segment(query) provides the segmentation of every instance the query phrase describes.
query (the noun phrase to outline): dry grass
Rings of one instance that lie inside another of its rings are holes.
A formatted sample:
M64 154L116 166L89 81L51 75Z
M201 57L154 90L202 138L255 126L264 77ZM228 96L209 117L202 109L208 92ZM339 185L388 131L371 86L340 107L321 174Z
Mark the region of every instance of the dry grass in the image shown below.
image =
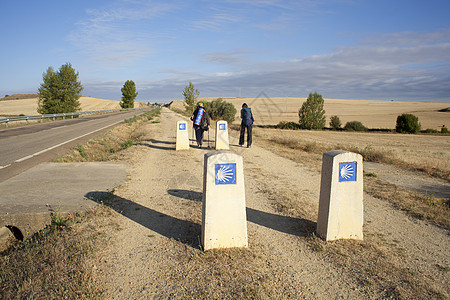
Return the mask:
M156 109L152 111L130 119L126 120L124 125L118 126L107 132L93 139L82 145L78 145L71 151L62 156L56 158L54 162L75 162L98 161L106 161L120 159L120 151L140 142L140 140L143 136L142 125L149 121L156 122L159 122L153 119L158 117L160 113L160 109Z
M450 153L445 150L446 144L450 142L450 136L417 136L397 134L332 132L322 131L286 130L255 128L254 133L256 137L255 141L260 145L282 156L303 164L320 171L321 169L323 153L330 150L341 149L359 153L363 156L365 161L385 163L422 172L432 176L450 180ZM436 199L431 196L425 196L396 186L380 179L366 176L365 181L365 191L375 197L386 200L398 208L404 210L414 217L427 220L444 228L450 228L450 211L448 199Z
M89 212L73 215L63 219L54 219L52 224L22 242L18 242L12 247L0 254L0 299L63 299L98 298L102 293L101 287L96 284L92 272L92 266L91 262L97 250L104 246L107 240L101 232L101 228L113 226L109 217L111 210L101 206Z
M379 162L393 164L401 167L424 172L432 176L450 180L450 152L446 150L450 144L450 135L419 135L375 133L339 132L333 131L281 130L277 129L255 128L254 133L257 138L272 142L294 150L300 150L311 153L320 154L330 150L341 149L359 153L363 155L366 161Z
M364 180L364 191L376 198L387 200L397 208L406 211L413 216L420 219L425 219L437 225L450 230L450 204L448 199L438 199L431 195L427 196L422 195L405 189L380 179L366 176Z
M331 242L325 242L321 239L315 236L308 238L309 244L327 261L333 264L338 268L346 271L354 276L361 286L369 286L381 292L381 298L386 299L446 299L446 290L442 291L433 286L433 279L428 276L415 272L408 267L407 259L403 255L403 249L397 245L388 243L384 240L382 235L373 234L365 237L365 241L343 240Z

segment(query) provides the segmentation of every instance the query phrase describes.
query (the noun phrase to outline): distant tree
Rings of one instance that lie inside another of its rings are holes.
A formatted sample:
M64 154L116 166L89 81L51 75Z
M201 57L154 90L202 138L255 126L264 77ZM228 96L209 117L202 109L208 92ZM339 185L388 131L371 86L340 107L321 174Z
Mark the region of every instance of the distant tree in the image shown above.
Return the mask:
M324 101L321 95L316 92L314 94L310 93L306 101L302 105L299 111L299 122L302 129L324 129L326 120L325 115L325 110L323 109Z
M342 124L338 116L335 115L330 118L330 126L333 130L337 130L341 129Z
M396 126L396 132L403 133L410 133L414 134L418 132L420 128L418 117L414 115L410 114L403 114L397 117Z
M135 83L131 80L127 80L121 90L122 92L122 100L120 103L121 108L134 108L134 101L138 94Z
M60 67L60 68L56 73L52 67L50 67L43 74L43 82L38 90L38 107L37 112L41 114L64 113L74 112L80 110L80 104L78 100L80 99L83 88L81 84L78 80L79 73L75 71L70 63L66 63Z
M191 81L189 81L189 85L184 88L183 95L185 99L185 106L186 112L191 113L194 111L196 104L196 99L199 97L200 93L197 89L194 88L194 86Z
M213 102L205 102L204 105L206 110L211 118L211 119L216 120L224 120L228 122L230 124L235 120L235 116L237 111L233 104L230 103L225 101L221 98L216 98L218 99L211 101Z

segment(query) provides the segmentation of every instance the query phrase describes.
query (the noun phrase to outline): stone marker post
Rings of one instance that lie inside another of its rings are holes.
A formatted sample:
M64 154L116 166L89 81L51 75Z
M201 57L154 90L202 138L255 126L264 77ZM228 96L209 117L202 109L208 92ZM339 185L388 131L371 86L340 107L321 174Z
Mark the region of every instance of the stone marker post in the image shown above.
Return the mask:
M215 151L205 154L204 161L203 198L202 223L202 243L204 251L219 248L248 247L244 179L243 164L243 160L241 156L231 151Z
M177 122L177 126L176 143L176 150L188 150L189 148L189 139L187 121L182 120Z
M342 239L352 239L363 240L363 163L362 156L358 154L341 150L333 150L323 154L319 208L317 227L317 233L327 241Z
M215 146L216 151L217 150L227 150L230 148L229 147L228 126L227 121L221 120L216 122Z

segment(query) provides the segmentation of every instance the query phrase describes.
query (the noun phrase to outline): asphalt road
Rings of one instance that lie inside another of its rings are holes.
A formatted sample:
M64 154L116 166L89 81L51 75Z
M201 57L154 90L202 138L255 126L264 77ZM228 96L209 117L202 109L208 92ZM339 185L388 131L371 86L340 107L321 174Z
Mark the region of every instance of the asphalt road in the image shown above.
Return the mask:
M122 122L127 119L144 112L150 110L150 108L143 109L97 116L87 117L32 125L16 128L0 130L0 183L42 162L50 161L53 158L63 153L77 144L82 143Z

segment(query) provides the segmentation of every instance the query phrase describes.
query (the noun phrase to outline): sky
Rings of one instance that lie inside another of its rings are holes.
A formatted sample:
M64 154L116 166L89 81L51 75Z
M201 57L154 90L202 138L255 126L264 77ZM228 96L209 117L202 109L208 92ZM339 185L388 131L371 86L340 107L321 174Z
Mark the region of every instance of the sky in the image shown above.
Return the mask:
M450 0L442 0L195 0L166 1L160 0L82 0L72 1L50 0L10 1L0 0L0 37L0 96L22 93L36 93L42 82L42 75L50 67L57 69L69 62L77 72L84 88L83 95L113 100L121 100L121 89L127 80L135 81L138 93L137 101L150 102L164 102L183 99L183 88L191 81L200 92L200 97L256 97L261 94L270 97L307 97L310 92L317 92L325 98L382 100L450 102Z

